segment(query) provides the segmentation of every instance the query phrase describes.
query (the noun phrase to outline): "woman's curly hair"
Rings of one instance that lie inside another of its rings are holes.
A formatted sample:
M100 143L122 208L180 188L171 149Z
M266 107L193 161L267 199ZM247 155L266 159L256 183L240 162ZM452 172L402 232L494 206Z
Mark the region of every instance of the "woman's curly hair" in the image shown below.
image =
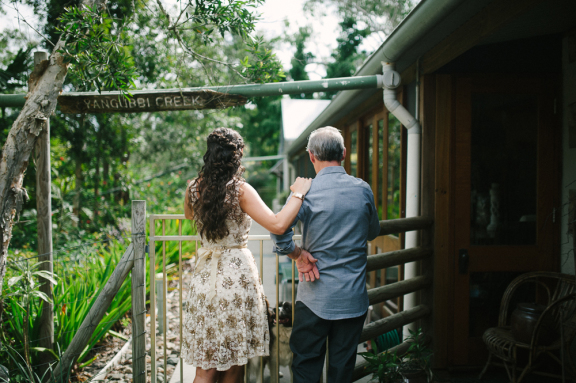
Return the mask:
M205 239L212 242L223 238L229 234L229 229L225 220L229 217L238 221L242 218L234 204L238 197L238 184L244 182L242 175L245 170L241 163L242 151L244 144L242 137L234 130L227 128L217 128L207 137L207 150L203 158L204 164L199 173L198 177L193 182L190 189L196 192L190 194L190 201L200 234Z

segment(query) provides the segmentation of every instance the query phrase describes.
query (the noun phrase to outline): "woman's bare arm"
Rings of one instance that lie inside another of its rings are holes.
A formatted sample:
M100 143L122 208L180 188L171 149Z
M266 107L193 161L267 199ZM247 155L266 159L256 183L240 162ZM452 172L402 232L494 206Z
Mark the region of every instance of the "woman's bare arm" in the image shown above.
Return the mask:
M254 188L245 182L241 187L242 191L240 198L240 206L244 212L248 214L253 219L267 230L274 234L283 234L288 229L295 219L302 204L302 200L298 198L291 198L281 211L275 215L266 204L262 200ZM295 191L304 194L310 189L311 180L302 178L296 181L294 185L298 184Z

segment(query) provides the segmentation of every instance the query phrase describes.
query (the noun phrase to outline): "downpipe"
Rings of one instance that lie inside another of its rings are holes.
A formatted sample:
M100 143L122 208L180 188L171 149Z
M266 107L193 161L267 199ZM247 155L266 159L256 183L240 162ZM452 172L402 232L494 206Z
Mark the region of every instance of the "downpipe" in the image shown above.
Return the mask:
M406 218L415 217L420 216L421 162L421 137L422 129L418 119L411 114L397 99L397 89L401 83L401 77L399 73L394 70L394 63L382 62L383 72L383 91L384 103L388 111L394 115L408 131L407 150L406 203ZM408 249L418 246L418 231L411 231L405 233L405 248ZM418 276L418 267L417 262L406 263L404 268L405 280ZM404 296L404 310L410 309L418 305L416 293L412 293ZM404 337L409 335L409 330L415 331L416 327L415 322L404 327ZM417 82L416 101L416 113L418 113L419 105L419 87Z

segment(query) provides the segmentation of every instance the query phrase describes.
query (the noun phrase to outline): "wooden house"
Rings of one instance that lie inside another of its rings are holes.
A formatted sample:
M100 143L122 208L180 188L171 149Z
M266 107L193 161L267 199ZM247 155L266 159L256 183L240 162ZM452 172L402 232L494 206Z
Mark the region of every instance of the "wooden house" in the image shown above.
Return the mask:
M502 293L512 279L522 273L537 270L559 271L574 274L573 239L568 223L576 192L576 0L423 0L359 69L356 76L382 74L382 62L393 62L402 79L398 94L400 102L419 120L422 127L420 151L420 215L434 220L431 228L420 233L420 245L432 248L431 260L420 263L415 273L431 278L431 288L420 294L417 300L427 302L431 314L422 322L433 340L436 367L478 366L485 363L487 355L481 336L486 328L496 325ZM287 153L293 171L289 176L309 175L305 148L309 134L321 126L335 126L344 133L347 150L344 166L349 174L362 178L371 185L382 220L404 217L406 208L406 175L412 165L407 158L408 133L385 107L381 89L338 92L331 102L289 147ZM403 278L404 270L401 266L372 272L368 279L372 288ZM387 237L388 243L373 243L370 252L403 247L404 237ZM403 309L401 300L388 300L379 310L384 317Z

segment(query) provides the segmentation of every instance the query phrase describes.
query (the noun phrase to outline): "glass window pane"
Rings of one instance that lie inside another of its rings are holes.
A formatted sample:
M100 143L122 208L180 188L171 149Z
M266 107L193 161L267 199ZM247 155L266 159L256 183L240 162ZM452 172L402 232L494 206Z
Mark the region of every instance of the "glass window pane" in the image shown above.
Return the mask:
M536 243L537 172L537 136L538 112L536 95L515 95L475 94L472 98L471 155L471 245L530 245Z
M401 168L401 124L391 113L388 116L388 170L388 181L387 185L388 193L387 219L393 219L400 218L400 190Z
M351 131L350 153L350 175L357 177L357 144L357 130L356 130L352 132Z
M370 124L366 129L366 133L368 136L368 150L366 162L367 164L366 168L367 174L365 175L367 183L371 186L372 186L372 166L373 144L373 138L372 134L373 134L372 124Z
M383 178L384 155L384 146L383 148L384 142L383 136L384 130L384 121L379 119L378 124L378 143L379 141L378 148L378 178L377 185L378 183L377 191L378 211L379 219L381 220L383 219L382 210L382 195L383 183L382 176Z
M474 273L470 273L470 280L469 333L470 337L481 337L486 329L497 326L500 307L503 295L507 287L515 278L521 274L516 272L478 272ZM510 311L514 310L517 304L523 302L533 302L535 298L535 292L534 284L529 283L523 286L516 291L510 306Z

